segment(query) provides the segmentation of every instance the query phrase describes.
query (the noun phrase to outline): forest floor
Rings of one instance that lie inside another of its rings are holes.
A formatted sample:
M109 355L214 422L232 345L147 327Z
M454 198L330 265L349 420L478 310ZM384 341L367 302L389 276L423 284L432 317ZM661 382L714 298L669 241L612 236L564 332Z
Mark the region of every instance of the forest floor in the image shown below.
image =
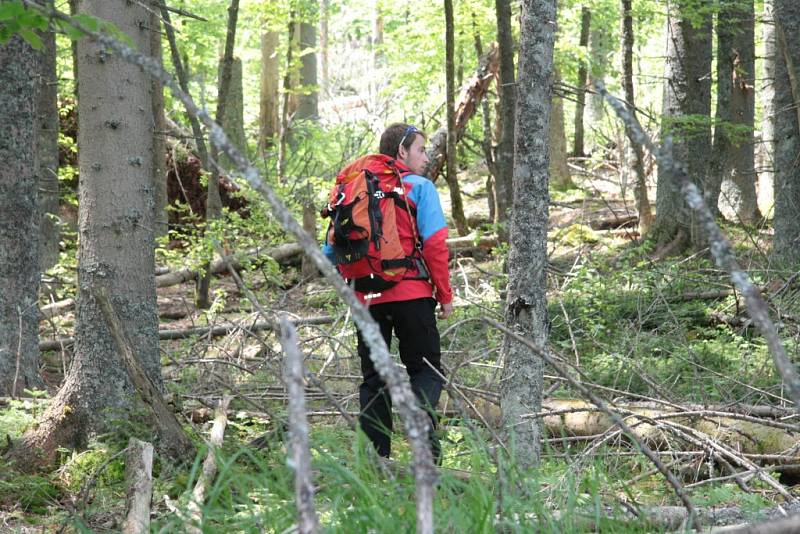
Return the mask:
M730 512L706 516L706 524L738 522L775 512L788 496L800 497L797 463L795 423L767 351L725 273L713 265L706 251L658 260L651 244L639 242L632 198L622 198L615 176L576 176L579 188L551 194L548 293L552 352L571 364L578 378L616 406L638 401L663 410L701 406L722 413L742 413L742 406L774 408L776 416L763 418L779 436L712 419L738 438L698 429L689 437L650 421L662 434L647 441L680 479L697 508ZM503 320L505 244L491 249L476 247L453 254L451 267L456 313L439 326L450 384L442 404L443 468L436 505L436 529L448 532L493 532L498 529L564 532L592 530L627 532L680 529L679 503L668 484L616 429L594 427L584 408L562 412L562 431L548 427L540 467L534 474L523 472L503 457L496 445L502 336L481 321L482 316ZM280 344L270 330L255 331L259 316L230 275L213 279L214 302L208 311L194 309L193 283L158 289L161 328L175 330L233 324L226 336L197 335L161 343L166 392L198 444L207 436L217 401L224 395L233 395L224 445L217 455L221 466L203 509L206 532L289 532L296 523L291 470L287 467L284 440L287 399ZM314 379L307 388L317 506L323 526L334 532L407 531L414 526L413 485L407 468L410 452L397 424L393 453L398 470L388 474L373 466L360 435L352 430L341 413L357 414L359 371L352 320L334 292L320 279L302 280L296 263L288 267L254 266L241 275L264 309L315 320L299 327L300 345ZM147 425L133 422L93 441L86 452L65 451L58 470L40 475L21 475L0 469L0 531L117 531L125 508L124 465L120 455L130 435L148 439ZM726 224L724 228L753 280L763 288L791 355L797 355L800 337L800 285L787 274L768 265L767 230ZM152 516L154 532L183 531L187 504L204 452L180 467L156 460ZM467 214L477 236L491 232L483 177L471 171L461 178ZM0 435L19 436L43 409L46 399L0 404ZM578 403L579 396L561 375L546 370L545 399ZM50 395L57 388L70 354L54 351L43 354ZM69 334L75 317L70 311L42 324L42 339ZM729 444L730 454L715 449L714 440ZM440 182L440 196L448 213L448 193Z

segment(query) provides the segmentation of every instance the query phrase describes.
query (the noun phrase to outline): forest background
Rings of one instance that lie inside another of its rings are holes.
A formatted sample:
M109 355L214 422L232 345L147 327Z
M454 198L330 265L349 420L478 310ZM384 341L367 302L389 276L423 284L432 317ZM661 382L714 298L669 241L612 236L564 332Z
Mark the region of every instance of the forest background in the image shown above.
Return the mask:
M65 2L0 1L0 116L6 117L2 177L2 340L0 350L0 432L7 437L0 474L0 522L12 530L95 531L383 531L387 529L465 531L642 531L697 528L764 520L796 510L798 450L796 418L800 240L798 153L800 9L786 1L543 1L283 1ZM375 148L380 131L393 120L410 122L428 132L435 180L451 224L451 268L458 312L441 326L448 381L441 428L446 452L434 486L429 454L413 440L417 411L403 399L402 373L389 380L409 443L396 436L395 462L378 464L353 426L359 375L352 318L360 315L318 271L323 268L275 201L276 197L319 243L327 227L317 214L340 167ZM230 143L193 118L185 101L144 75L125 45L159 58L189 96L223 126ZM687 207L681 177L695 183L733 247L720 240L713 224ZM603 88L624 100L661 149L648 144L603 98ZM121 38L122 49L95 33Z

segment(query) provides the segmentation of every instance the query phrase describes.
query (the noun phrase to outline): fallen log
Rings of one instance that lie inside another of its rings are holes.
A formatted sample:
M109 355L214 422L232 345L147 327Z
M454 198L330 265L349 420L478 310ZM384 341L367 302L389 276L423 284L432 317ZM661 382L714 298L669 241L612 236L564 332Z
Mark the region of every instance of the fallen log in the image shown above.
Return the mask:
M257 321L252 323L224 323L209 327L193 327L182 329L165 329L159 330L159 340L175 340L206 336L215 337L221 337L242 329L253 332L272 329L272 324L266 321ZM51 350L59 350L63 347L71 346L74 342L74 338L68 337L44 341L39 343L40 352ZM313 317L301 318L292 321L296 325L316 325L333 323L334 318L330 316L317 316Z
M216 258L209 264L209 270L211 274L217 274L228 271L228 265L237 270L241 269L243 263L246 258L252 258L258 256L267 256L279 263L287 262L302 253L302 247L296 243L287 243L266 250L260 249L252 249L240 254L231 255L224 258ZM168 287L192 280L196 279L198 275L197 271L185 268L177 271L173 271L156 277L156 283L157 287Z
M793 475L800 475L800 426L740 413L743 409L723 411L695 406L672 408L665 406L656 406L651 403L617 403L612 408L623 416L636 434L650 446L659 449L698 450L700 442L721 444L758 464L779 466L782 472ZM526 415L543 420L544 433L551 438L597 437L613 430L614 425L610 417L588 402L580 400L548 399L542 402L542 413ZM492 425L500 420L499 406L481 399L476 399L475 404L482 417ZM670 423L681 428L691 428L700 439L689 443L671 431ZM765 407L754 407L750 413L774 416L785 415L780 409Z
M474 114L483 97L485 96L492 81L496 77L499 67L499 51L497 43L492 43L490 50L479 61L479 66L463 87L456 106L455 127L457 143L462 137L468 122ZM429 139L427 151L429 163L423 174L435 182L444 165L447 133L447 127L441 127Z

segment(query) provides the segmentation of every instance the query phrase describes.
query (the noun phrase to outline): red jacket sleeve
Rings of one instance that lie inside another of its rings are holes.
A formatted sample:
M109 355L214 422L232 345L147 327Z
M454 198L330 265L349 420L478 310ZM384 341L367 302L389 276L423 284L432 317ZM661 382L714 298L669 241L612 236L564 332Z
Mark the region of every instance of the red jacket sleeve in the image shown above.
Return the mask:
M452 302L453 297L449 277L449 269L448 265L449 257L449 250L446 243L448 235L448 228L445 226L425 239L423 244L422 255L429 271L431 281L435 289L435 297L438 302L442 304L447 304Z

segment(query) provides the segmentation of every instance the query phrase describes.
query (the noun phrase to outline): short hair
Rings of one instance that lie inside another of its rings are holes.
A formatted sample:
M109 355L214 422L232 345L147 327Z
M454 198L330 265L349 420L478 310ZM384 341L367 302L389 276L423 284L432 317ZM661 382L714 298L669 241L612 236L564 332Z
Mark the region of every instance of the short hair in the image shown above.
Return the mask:
M379 147L379 153L395 158L398 156L399 147L401 143L406 149L410 149L417 135L421 135L424 139L426 136L423 132L415 129L410 135L406 136L406 132L411 125L404 123L393 123L387 127L381 136Z

